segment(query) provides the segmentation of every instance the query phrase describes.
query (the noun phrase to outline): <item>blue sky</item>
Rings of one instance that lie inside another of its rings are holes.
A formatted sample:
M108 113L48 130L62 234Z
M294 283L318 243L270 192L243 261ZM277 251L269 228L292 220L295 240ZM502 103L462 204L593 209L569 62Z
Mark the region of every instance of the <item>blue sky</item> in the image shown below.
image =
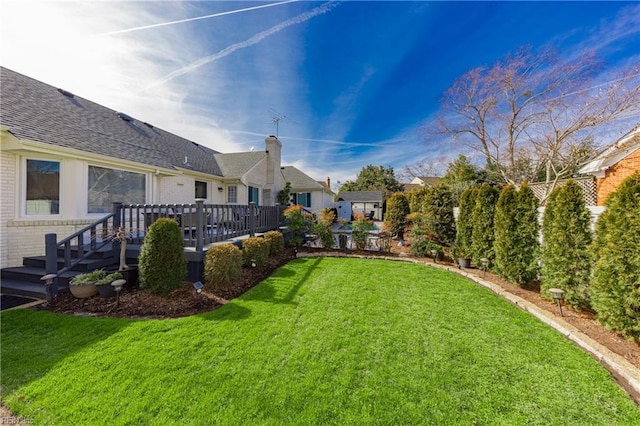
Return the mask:
M563 56L594 48L606 63L600 78L604 82L621 66L640 62L640 6L635 2L370 2L356 1L334 2L283 1L267 2L149 2L43 2L2 0L0 12L3 16L0 58L2 65L226 153L264 148L264 136L277 133L272 119L279 117L278 135L283 143L283 164L296 166L320 181L329 176L334 183L353 179L366 164L393 166L396 171L423 159L439 165L457 156L459 149L447 139L426 147L423 130L438 111L441 95L455 79L473 67L488 66L524 44L537 48L552 42ZM631 128L626 122L601 143L608 143Z

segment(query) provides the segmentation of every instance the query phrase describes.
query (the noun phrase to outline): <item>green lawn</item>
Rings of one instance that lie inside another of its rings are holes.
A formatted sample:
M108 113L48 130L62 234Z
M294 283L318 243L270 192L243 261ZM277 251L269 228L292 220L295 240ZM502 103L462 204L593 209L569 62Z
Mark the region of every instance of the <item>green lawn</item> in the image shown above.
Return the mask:
M136 320L73 317L23 310L2 313L2 398L12 411L41 425L262 424L438 424L640 425L640 410L596 361L535 319L465 279L448 272L419 265L379 260L319 258L294 260L256 288L222 308L206 314L174 320Z

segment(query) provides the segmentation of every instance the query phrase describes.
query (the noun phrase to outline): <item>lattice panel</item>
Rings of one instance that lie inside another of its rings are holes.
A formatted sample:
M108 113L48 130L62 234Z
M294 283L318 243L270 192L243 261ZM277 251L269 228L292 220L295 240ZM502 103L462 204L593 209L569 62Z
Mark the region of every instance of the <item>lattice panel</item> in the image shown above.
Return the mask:
M579 185L583 193L585 204L588 206L595 206L597 202L597 188L595 179L591 177L587 177L583 178L574 178L573 181ZM548 198L548 195L551 191L551 183L534 183L529 185L536 196L544 206L543 199ZM562 180L557 182L556 186L564 186L568 180Z

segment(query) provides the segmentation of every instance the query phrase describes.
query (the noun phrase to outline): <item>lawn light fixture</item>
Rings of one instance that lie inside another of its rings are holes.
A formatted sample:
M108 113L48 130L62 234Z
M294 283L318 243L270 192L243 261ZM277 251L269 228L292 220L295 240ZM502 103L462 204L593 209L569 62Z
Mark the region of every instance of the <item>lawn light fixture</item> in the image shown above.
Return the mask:
M251 259L251 265L254 269L257 266L256 261L255 259Z
M192 284L197 293L200 294L202 293L204 286L201 281L197 281Z
M434 249L432 249L431 252L431 256L433 259L434 263L437 263L438 250Z
M119 300L120 294L123 288L127 281L124 279L119 279L112 282L111 285L115 289L117 298L116 303L116 308L119 307Z
M483 277L484 275L485 277L487 268L488 268L489 260L488 258L482 258L480 259L481 265L481 267L483 271Z
M563 315L561 303L564 298L564 290L556 288L552 288L548 290L552 295L554 299L557 303L560 313L561 318Z
M45 289L48 302L49 300L50 302L53 298L53 293L52 289L54 282L55 278L57 278L57 274L48 274L43 276L39 279L45 282Z

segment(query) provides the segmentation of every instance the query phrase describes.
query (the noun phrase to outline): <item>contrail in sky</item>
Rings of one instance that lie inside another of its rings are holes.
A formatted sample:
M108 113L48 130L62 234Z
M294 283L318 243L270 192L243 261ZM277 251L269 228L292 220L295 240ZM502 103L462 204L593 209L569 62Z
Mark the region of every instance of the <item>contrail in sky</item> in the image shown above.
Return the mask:
M290 26L302 23L314 17L328 12L337 6L338 2L330 1L309 11L296 16L255 35L244 41L237 43L231 45L212 55L200 59L184 67L170 73L141 90L143 91L161 85L177 77L192 71L208 63L221 59L238 50L251 46L276 33Z
M115 35L142 30L183 23L229 15L244 12L281 5L299 1L300 0L288 0L280 2L234 10L223 12L202 16L167 22L143 26L103 33L94 35L94 37Z

